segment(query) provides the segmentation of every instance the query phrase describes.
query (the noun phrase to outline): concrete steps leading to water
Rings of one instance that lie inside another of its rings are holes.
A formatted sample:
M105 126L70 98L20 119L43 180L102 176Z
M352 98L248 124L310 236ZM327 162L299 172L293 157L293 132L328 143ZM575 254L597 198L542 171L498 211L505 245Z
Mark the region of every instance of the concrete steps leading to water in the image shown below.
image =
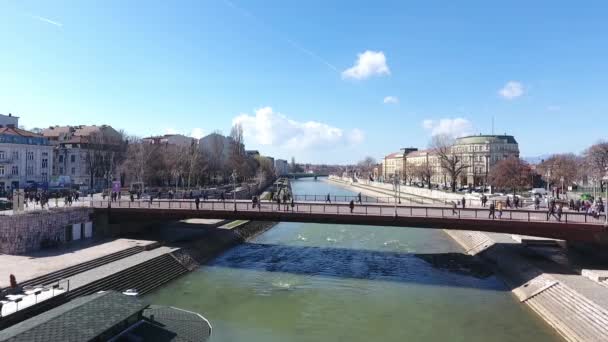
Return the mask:
M145 246L136 246L117 252L98 258L72 266L31 279L20 283L21 286L29 286L46 285L55 282L59 280L68 278L75 275L113 262L133 255L141 252L145 250Z
M137 289L140 295L145 294L189 271L170 254L166 253L156 257L94 281L69 292L68 297L73 298L101 291L108 290L122 291L132 288Z
M570 341L608 341L608 311L592 302L572 289L562 284L556 284L539 293L525 301L530 307L538 313L565 338Z

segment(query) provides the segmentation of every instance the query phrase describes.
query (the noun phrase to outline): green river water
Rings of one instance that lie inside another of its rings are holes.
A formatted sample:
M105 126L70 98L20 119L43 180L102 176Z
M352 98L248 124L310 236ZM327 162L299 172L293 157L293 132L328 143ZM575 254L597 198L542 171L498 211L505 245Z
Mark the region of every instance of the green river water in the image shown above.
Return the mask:
M178 279L147 296L152 303L173 306L202 313L213 325L212 341L246 341L250 342L311 341L558 341L559 337L539 318L524 305L519 303L496 277L485 271L471 271L464 255L465 265L452 264L453 253L462 253L462 249L440 230L404 228L297 223L279 223L275 227L245 244L235 247L199 269ZM312 194L353 195L352 192L320 180L306 179L292 182L294 194Z

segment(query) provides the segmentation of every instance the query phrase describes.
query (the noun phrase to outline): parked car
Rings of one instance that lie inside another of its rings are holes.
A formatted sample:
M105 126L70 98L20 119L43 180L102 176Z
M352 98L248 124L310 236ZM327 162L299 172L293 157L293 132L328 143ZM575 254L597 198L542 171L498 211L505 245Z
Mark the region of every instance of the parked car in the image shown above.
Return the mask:
M5 198L0 198L0 210L10 210L14 207L13 206L12 202Z
M532 195L539 196L537 195L543 196L547 194L547 193L546 189L542 188L533 188L533 189L529 191Z

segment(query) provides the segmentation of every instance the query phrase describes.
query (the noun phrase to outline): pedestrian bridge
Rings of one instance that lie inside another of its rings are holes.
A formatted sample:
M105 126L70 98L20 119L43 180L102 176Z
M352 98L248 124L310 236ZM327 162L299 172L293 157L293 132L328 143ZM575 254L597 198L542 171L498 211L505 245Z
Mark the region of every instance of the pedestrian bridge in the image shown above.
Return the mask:
M108 213L114 222L141 221L145 219L173 219L204 218L296 222L409 227L439 229L469 230L524 235L584 242L608 243L608 235L604 215L597 218L581 213L565 212L559 222L555 216L548 219L546 211L522 210L504 210L501 217L489 217L489 210L485 208L457 208L439 205L402 205L370 203L357 204L351 212L348 203L297 202L288 205L265 201L254 207L250 201L239 200L233 201L201 201L198 210L193 200L156 200L151 201L91 201L86 204L93 207L98 212Z

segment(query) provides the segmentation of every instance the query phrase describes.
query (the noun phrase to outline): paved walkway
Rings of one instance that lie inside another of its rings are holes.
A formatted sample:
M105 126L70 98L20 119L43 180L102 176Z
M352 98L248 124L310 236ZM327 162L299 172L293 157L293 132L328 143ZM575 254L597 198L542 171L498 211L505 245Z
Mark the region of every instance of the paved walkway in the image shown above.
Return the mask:
M56 271L84 262L88 261L136 246L143 246L154 243L154 241L125 239L115 239L92 243L87 241L71 243L64 248L33 252L25 255L12 255L0 254L0 289L9 286L9 275L14 274L18 282L21 282Z

